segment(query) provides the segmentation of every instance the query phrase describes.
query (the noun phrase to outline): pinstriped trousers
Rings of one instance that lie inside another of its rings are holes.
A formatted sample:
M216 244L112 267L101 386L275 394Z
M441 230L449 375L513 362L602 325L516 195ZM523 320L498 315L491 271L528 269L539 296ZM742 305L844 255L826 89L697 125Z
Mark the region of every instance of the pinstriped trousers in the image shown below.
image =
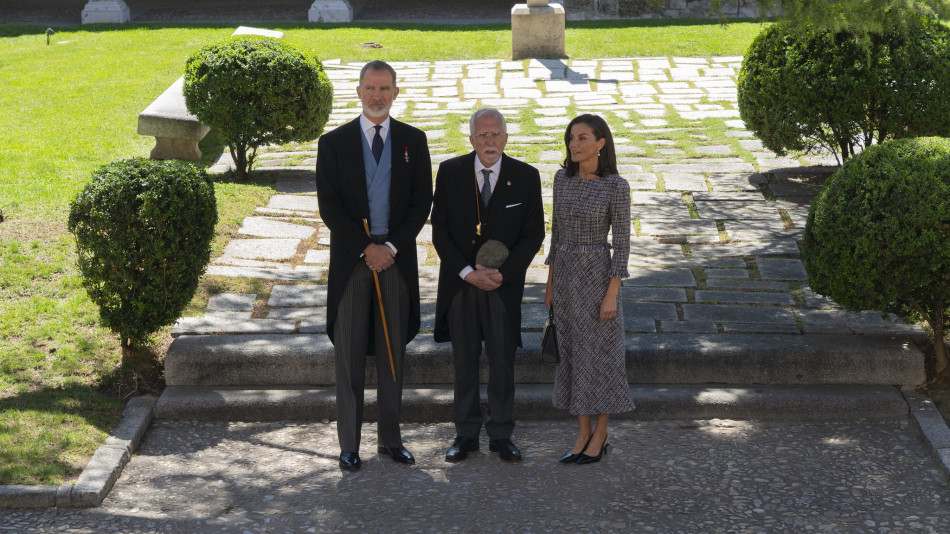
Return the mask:
M373 325L377 382L378 445L396 447L402 445L399 423L403 376L403 366L408 326L409 304L408 289L396 265L378 273L397 379L393 381L372 271L361 260L355 267L341 297L334 328L337 428L339 442L342 451L358 452L360 443L368 342L371 324Z

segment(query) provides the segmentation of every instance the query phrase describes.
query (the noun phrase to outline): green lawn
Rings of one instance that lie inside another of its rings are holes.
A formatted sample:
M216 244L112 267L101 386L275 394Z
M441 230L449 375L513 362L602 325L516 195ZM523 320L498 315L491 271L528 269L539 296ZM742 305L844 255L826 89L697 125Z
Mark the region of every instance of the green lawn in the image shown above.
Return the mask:
M0 23L0 208L6 220L0 228L0 483L55 484L74 479L119 418L123 401L114 384L119 353L117 337L98 325L98 311L85 295L75 264L74 243L64 227L68 205L95 168L117 159L147 155L154 141L136 134L137 114L181 74L186 57L196 48L229 35L236 25L167 26L147 25L59 28L48 46L43 27ZM510 31L503 25L448 27L416 25L357 26L265 25L286 32L285 40L316 53L321 59L360 61L379 58L392 61L505 58L510 54ZM628 22L570 23L566 36L567 53L576 60L601 57L742 55L763 24L754 21L721 25L714 21ZM215 246L220 248L244 217L272 193L272 179L264 177L250 183L234 183L218 177L220 221ZM211 134L202 145L210 153L219 138ZM361 48L359 42L381 42L383 49ZM208 293L198 294L191 308L200 307ZM167 341L167 331L157 337Z

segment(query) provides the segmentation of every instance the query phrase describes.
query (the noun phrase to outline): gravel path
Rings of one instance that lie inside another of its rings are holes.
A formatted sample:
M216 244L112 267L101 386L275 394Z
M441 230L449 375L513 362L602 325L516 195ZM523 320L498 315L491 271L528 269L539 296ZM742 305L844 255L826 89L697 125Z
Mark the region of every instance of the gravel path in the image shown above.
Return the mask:
M770 422L710 421L615 422L612 426L612 447L602 463L586 466L560 465L555 460L572 441L574 422L520 422L513 437L526 456L521 464L506 464L489 452L483 437L481 449L461 464L447 464L442 457L454 434L450 424L405 425L405 444L418 458L415 467L400 466L375 454L375 427L364 425L363 470L344 474L336 465L337 447L333 423L232 423L159 420L154 423L142 445L101 507L87 510L0 510L0 530L19 532L240 532L630 532L777 533L781 532L894 533L950 531L950 489L934 467L923 444L907 421Z

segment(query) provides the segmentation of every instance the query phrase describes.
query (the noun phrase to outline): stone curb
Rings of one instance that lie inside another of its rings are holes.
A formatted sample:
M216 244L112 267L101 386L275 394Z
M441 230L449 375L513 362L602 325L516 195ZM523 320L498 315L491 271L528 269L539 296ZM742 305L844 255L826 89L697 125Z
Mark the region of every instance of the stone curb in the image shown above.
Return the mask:
M157 398L153 396L143 396L131 399L124 409L122 418L104 444L99 447L75 484L66 483L61 485L36 486L14 485L0 486L0 509L26 507L87 507L98 506L103 501L141 441L154 416L154 410Z
M914 386L926 380L922 356L915 346L899 338L878 336L803 335L797 336L740 334L724 335L643 334L626 336L628 382L643 384L769 384L773 385L846 384ZM181 335L172 342L165 357L165 378L168 386L237 386L250 387L327 386L335 384L333 347L324 334ZM430 335L420 335L406 349L405 384L452 384L451 347L446 343L435 343ZM515 383L553 383L554 367L539 362L540 332L527 332L523 334L524 346L516 354ZM369 365L367 383L375 383L374 366ZM487 364L482 361L481 377L487 381Z
M910 391L904 391L903 395L908 405L911 417L920 433L928 444L934 459L940 468L945 478L950 482L950 429L932 400L926 396Z
M856 419L891 419L907 417L907 403L896 387L843 385L830 386L742 385L667 385L630 385L630 392L637 406L637 411L614 416L620 419L651 421L679 419L806 420ZM155 417L161 419L247 421L311 420L335 420L335 387L234 387L168 386L156 405ZM435 422L452 420L453 387L449 385L405 385L400 419L405 422ZM562 420L571 418L566 411L555 409L552 404L553 384L518 384L515 390L514 409L517 418L528 420ZM376 391L370 386L365 392L364 421L376 420ZM486 386L482 385L482 399L486 394Z

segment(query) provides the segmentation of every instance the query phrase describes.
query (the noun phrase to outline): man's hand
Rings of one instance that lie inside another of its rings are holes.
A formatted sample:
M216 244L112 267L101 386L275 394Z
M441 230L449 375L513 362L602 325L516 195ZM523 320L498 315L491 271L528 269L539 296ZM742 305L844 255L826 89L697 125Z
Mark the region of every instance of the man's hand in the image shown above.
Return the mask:
M371 243L364 250L364 260L369 269L378 272L384 271L394 264L394 253L388 245Z
M497 289L501 285L503 278L500 272L496 269L490 269L480 265L476 265L475 270L471 272L465 277L465 281L485 291L491 291Z

